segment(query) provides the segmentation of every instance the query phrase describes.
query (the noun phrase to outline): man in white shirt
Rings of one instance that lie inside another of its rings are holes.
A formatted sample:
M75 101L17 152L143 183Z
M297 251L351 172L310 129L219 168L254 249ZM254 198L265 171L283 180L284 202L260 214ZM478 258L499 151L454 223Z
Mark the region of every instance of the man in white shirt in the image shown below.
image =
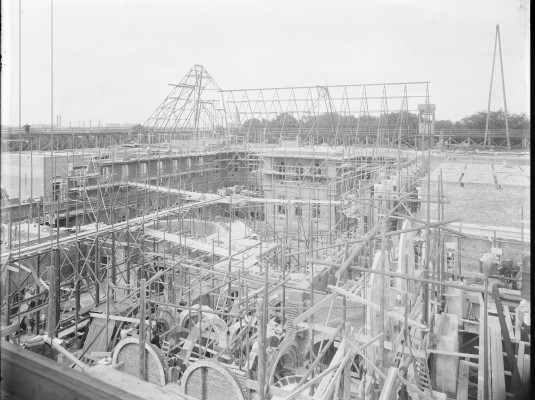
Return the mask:
M131 324L125 324L121 330L120 332L120 336L121 340L127 338L128 336L132 336L131 332L133 331L133 326L132 328Z

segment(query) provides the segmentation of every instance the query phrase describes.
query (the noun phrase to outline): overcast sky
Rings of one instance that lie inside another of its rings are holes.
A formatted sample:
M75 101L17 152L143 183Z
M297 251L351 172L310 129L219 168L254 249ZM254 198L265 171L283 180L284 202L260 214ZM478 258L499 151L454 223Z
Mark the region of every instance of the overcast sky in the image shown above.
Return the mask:
M194 64L202 64L222 89L415 81L430 81L431 102L437 105L436 119L458 119L487 107L496 23L500 25L508 111L516 113L529 112L529 0L460 0L276 1L76 0L54 0L54 99L53 116L62 115L62 125L75 125L84 120L89 124L118 122L143 123L169 92L167 84L178 82ZM22 123L51 123L51 1L37 0L22 0ZM18 0L2 1L2 125L19 125L19 29ZM497 62L492 110L502 108L501 79Z

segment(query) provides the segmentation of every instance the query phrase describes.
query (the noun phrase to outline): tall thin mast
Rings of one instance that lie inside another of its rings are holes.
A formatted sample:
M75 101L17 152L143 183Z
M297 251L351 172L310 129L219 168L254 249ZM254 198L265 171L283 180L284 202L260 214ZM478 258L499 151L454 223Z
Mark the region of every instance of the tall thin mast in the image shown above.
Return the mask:
M508 117L507 108L505 87L503 65L501 46L501 41L500 36L499 25L496 25L496 29L495 42L491 75L490 87L489 92L488 102L486 123L484 141L484 145L487 145L487 139L490 146L490 140L488 140L488 131L490 115L490 109L492 93L493 82L495 62L496 56L496 47L499 46L500 64L501 74L504 105L505 121L507 144L508 149L510 150L510 142L508 124Z

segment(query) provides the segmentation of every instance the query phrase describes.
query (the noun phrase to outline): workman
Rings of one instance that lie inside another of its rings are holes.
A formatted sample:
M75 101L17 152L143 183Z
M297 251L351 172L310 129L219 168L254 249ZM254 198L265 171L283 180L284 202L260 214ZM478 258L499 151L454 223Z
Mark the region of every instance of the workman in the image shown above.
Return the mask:
M132 336L133 327L129 324L125 324L125 326L121 330L120 334L120 338L123 339L127 338L128 336Z
M158 331L158 330L156 327L152 329L152 332L153 336L150 342L152 344L158 347L159 348L161 348L160 341L160 337Z

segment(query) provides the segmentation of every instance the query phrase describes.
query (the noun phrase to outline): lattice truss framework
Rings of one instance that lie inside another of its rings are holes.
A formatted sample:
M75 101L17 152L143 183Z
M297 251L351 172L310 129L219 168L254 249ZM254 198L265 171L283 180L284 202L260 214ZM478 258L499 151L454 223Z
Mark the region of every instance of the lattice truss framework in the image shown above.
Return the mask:
M151 132L155 132L168 135L163 137L169 139L189 138L200 139L223 133L224 120L225 116L219 88L206 69L200 65L195 65L178 84L169 84L173 89L147 120L144 125ZM181 132L186 136L180 136Z
M429 82L416 82L273 88L221 90L203 66L195 65L178 84L170 84L173 88L170 93L144 124L152 135L160 135L159 138L175 138L204 139L208 137L233 137L245 142L266 143L277 143L298 138L302 143L313 144L347 145L366 142L384 145L392 145L404 140L407 144L410 135L416 135L418 104L429 104Z
M368 84L252 89L222 91L227 114L233 117L227 118L229 130L244 141L274 143L298 138L305 144L349 145L367 141L383 145L396 144L401 140L406 140L410 134L414 135L418 132L414 128L418 104L429 104L429 82L407 82L402 83Z

